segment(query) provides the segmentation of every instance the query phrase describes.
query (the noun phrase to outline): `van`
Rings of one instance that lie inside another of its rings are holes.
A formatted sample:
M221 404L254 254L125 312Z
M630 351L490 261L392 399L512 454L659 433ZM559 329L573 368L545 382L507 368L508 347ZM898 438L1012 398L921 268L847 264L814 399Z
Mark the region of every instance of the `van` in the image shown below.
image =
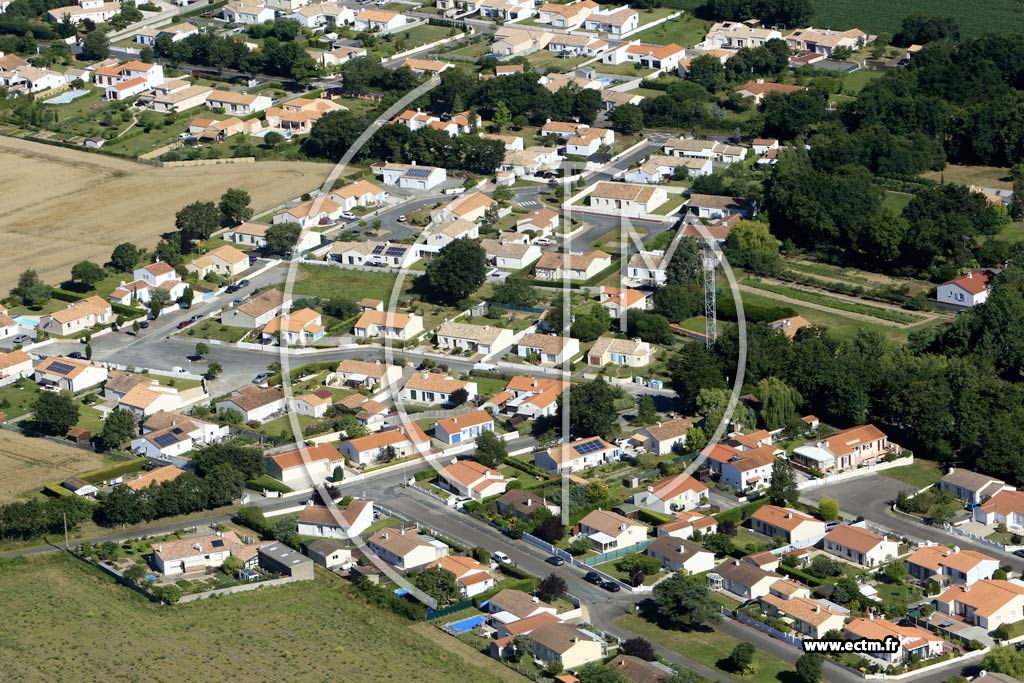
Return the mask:
M492 553L492 559L496 562L503 564L510 564L511 562L509 557L504 553L500 551L496 551Z

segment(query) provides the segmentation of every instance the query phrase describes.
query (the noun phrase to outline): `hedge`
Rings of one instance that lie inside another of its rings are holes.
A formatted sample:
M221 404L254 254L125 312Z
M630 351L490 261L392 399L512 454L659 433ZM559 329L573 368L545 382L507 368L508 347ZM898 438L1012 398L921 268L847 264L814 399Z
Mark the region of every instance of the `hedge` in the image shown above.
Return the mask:
M245 485L254 490L266 489L270 491L275 491L284 494L291 493L292 489L269 475L265 474L250 480Z
M795 568L780 564L777 571L782 574L801 581L812 587L818 587L822 585L823 581L807 573Z
M59 483L50 483L43 486L43 491L45 494L52 495L59 497L74 495L73 492L63 486Z
M148 460L147 458L134 458L134 459L95 470L79 475L81 479L94 484L128 473L139 471Z
M744 302L744 313L746 321L751 323L764 322L770 322L783 318L791 317L796 315L796 310L791 307L782 305L776 306L769 306L753 303ZM722 320L737 321L735 302L731 297L721 297L718 301L718 315Z
M739 506L714 515L715 519L719 522L731 521L738 524L747 519L759 508L769 503L769 499L766 497L753 502L749 502Z
M521 461L514 458L507 458L504 464L519 470L536 477L540 477L547 479L548 475L549 474L534 464Z
M656 526L673 520L674 518L671 516L644 509L640 509L637 514L638 519L648 524Z
M515 578L533 581L536 577L529 573L515 566L507 564L500 564L499 569L502 573Z

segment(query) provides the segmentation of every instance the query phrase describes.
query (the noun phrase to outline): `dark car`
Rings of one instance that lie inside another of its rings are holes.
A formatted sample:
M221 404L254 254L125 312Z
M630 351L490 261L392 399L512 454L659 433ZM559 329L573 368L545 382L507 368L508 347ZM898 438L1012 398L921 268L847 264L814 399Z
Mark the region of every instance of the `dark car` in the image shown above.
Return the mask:
M545 561L549 564L556 566L564 566L564 559L560 557L556 556L549 556Z
M251 282L247 279L241 279L237 284L239 288L242 288L248 286Z
M177 329L183 329L189 326L192 322L191 320L186 320L181 322L177 325Z
M1021 550L1015 550L1013 554L1019 557L1020 557L1024 558L1024 549L1019 549Z
M237 284L232 284L226 288L226 293L234 293L238 291L241 287Z
M601 585L603 581L601 575L596 572L590 571L585 575L584 580L595 585Z
M81 352L76 351L68 354L68 357L73 359L86 360L86 356Z
M191 315L190 321L194 322L199 320L203 318L203 314L196 314L192 316Z
M149 326L149 322L147 321L140 321L139 324L140 329L147 329Z
M610 592L618 592L622 589L619 583L611 580L607 580L600 584L602 588Z

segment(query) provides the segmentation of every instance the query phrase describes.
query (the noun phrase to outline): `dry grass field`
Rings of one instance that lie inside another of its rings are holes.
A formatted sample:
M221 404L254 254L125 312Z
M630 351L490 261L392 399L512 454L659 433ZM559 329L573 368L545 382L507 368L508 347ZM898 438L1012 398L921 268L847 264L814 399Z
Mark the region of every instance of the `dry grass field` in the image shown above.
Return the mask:
M107 464L107 460L98 453L63 445L43 438L30 438L6 429L0 429L0 501L8 501L33 490L37 490L47 483L65 478L70 475L95 469Z
M216 201L227 187L244 188L251 194L256 211L270 208L318 187L330 171L332 165L309 162L262 162L254 164L229 164L182 168L158 168L104 156L4 137L0 139L0 186L3 190L3 200L0 204L0 292L11 288L24 267L34 267L44 280L55 285L69 277L71 265L84 259L105 263L115 245L128 240L142 247L153 247L163 232L173 229L174 213L192 201Z

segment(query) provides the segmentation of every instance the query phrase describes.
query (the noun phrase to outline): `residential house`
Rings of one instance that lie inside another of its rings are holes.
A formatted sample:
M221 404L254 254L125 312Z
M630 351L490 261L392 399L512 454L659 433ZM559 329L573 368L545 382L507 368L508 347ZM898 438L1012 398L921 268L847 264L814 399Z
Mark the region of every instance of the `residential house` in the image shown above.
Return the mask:
M745 218L751 218L757 213L755 205L749 200L730 197L692 193L687 199L684 205L700 218L708 220L726 218L737 214Z
M372 525L374 517L372 501L355 499L343 509L317 505L307 505L300 513L298 519L298 535L311 536L346 540L360 535Z
M20 326L18 322L8 315L7 309L0 303L0 339L4 339L19 334Z
M592 0L583 0L566 4L552 3L544 3L537 8L537 22L543 24L551 24L554 28L565 29L575 29L581 27L586 18L600 9L600 5Z
M557 612L556 608L525 592L515 589L503 589L493 596L488 602L486 609L492 616L494 623L507 624L537 616L546 613L554 616Z
M636 30L639 26L639 14L637 10L627 7L612 7L608 9L594 11L587 16L584 22L585 28L590 31L596 31L609 34L613 36L621 36Z
M965 622L991 631L1005 624L1013 624L1024 620L1024 586L1018 582L1003 580L982 580L970 585L956 585L943 592L936 600L938 611L944 614L962 617Z
M361 242L345 241L337 241L332 244L329 254L330 260L347 265L367 265L403 268L412 264L416 258L416 250L411 246L398 243L370 241Z
M375 400L368 399L360 394L352 394L335 402L335 405L353 414L358 422L362 424L371 432L379 431L384 425L384 421L390 412L388 406Z
M532 176L539 171L552 171L560 167L561 160L556 147L530 146L520 151L507 149L499 170L513 173L517 177Z
M332 375L327 378L327 385L332 386L359 389L365 388L375 391L397 386L401 379L402 373L400 366L374 361L364 361L353 359L345 359L340 362Z
M490 325L476 325L468 323L452 322L444 322L436 329L436 343L441 349L467 351L484 355L490 355L508 348L513 344L514 334L511 329Z
M343 45L328 51L324 51L319 58L320 63L325 67L338 66L342 65L354 59L365 57L367 56L366 48Z
M317 485L332 476L335 468L343 466L344 458L337 448L327 442L311 446L306 446L266 456L265 461L266 472L270 476L293 488L307 488L312 485Z
M273 21L275 14L273 8L265 6L257 0L240 0L242 1L226 4L222 10L222 18L227 22L231 23L253 25Z
M272 220L273 224L296 223L303 229L309 229L322 225L327 225L338 221L346 210L344 206L336 201L330 196L323 196L301 202L274 216Z
M169 386L161 386L155 379L144 383L138 383L123 395L118 401L116 408L126 410L141 419L162 411L173 411L181 406L182 398L176 388Z
M175 480L186 471L173 465L165 465L143 472L133 479L124 480L119 485L123 485L137 492L152 486L158 486L164 482Z
M265 422L285 409L285 397L281 390L275 387L261 387L254 385L248 385L232 392L230 397L215 404L215 408L218 413L223 410L234 410L242 414L245 422Z
M753 99L755 104L759 106L763 103L765 97L771 94L787 95L806 89L802 86L768 82L763 79L758 79L749 81L735 90L741 97Z
M663 286L666 282L666 274L667 262L664 250L641 251L631 256L630 260L627 265L627 276L629 280L638 285L655 286Z
M640 429L632 437L645 441L647 449L654 454L661 456L670 454L685 447L687 433L693 425L688 419L681 417L659 422Z
M758 490L765 488L770 484L772 467L780 450L770 445L765 445L759 447L733 453L719 465L720 480L738 491L743 492Z
M490 207L495 205L494 200L480 192L471 192L460 195L447 204L432 212L432 218L437 222L449 222L458 220L473 221L479 221L484 217Z
M59 24L66 20L77 25L87 20L95 24L105 23L121 11L121 3L117 1L106 2L102 0L78 0L75 4L55 8L47 11L47 17L50 22Z
M555 380L522 376L515 376L509 380L505 390L490 400L497 401L493 409L502 410L509 413L527 418L549 417L555 414L557 410L557 400L567 383Z
M624 339L602 336L593 345L587 355L588 364L600 367L610 364L628 367L645 367L650 364L653 352L650 343L636 339Z
M493 588L496 583L496 579L490 572L490 568L469 557L452 555L448 555L430 564L427 568L437 568L449 571L455 575L461 597L467 599Z
M594 510L586 515L580 522L580 536L587 538L595 550L602 553L614 549L628 548L646 540L648 527L644 524L630 519L614 512L602 510Z
M678 474L660 480L648 486L646 490L633 495L633 504L640 508L661 514L669 515L679 511L691 510L701 504L708 497L708 488L705 484L686 474Z
M334 2L314 3L297 8L289 17L307 28L315 28L331 24L340 27L350 24L354 21L355 11L351 8Z
M846 525L841 525L826 534L823 540L823 549L828 553L866 567L876 567L899 556L899 543L885 536L880 535L862 527Z
M196 273L199 278L204 278L211 273L226 278L236 278L249 267L249 258L247 254L229 245L222 245L198 257L186 265L187 271Z
M474 222L463 220L457 220L453 222L435 224L429 227L422 235L423 241L416 245L420 257L431 259L446 246L458 239L479 239L479 225Z
M544 507L551 513L555 515L560 514L560 506L547 502L546 499L528 491L519 489L513 489L505 492L497 501L498 512L506 517L511 516L521 519L530 519L539 508Z
M546 471L560 474L578 472L605 463L618 461L621 457L622 453L619 447L609 443L600 437L590 437L563 444L555 445L544 451L536 453L534 457L534 464Z
M559 222L559 214L555 211L546 207L542 207L532 211L516 221L516 232L532 231L539 237L546 237L558 230Z
M974 509L974 520L983 524L992 525L1002 524L1016 532L1024 530L1024 492L1013 490L1005 490L998 493L980 506Z
M716 578L721 581L721 588L743 599L759 599L769 594L772 586L780 577L772 572L764 569L752 563L736 559L728 559L715 568L714 573L710 578Z
M246 116L266 110L272 105L272 99L266 95L239 93L233 91L215 90L207 96L207 106L212 109L220 109L229 114L240 116Z
M567 155L587 157L597 153L604 146L614 143L614 132L610 129L586 127L578 129L576 134L567 139L565 151Z
M706 550L701 546L689 541L669 536L660 536L645 549L646 554L660 561L663 567L671 572L680 572L687 575L697 574L713 570L715 566L715 553Z
M477 501L504 493L507 483L503 475L496 470L484 466L472 460L457 460L442 469L439 473L438 480L442 487L460 496Z
M784 598L772 593L760 597L762 607L769 616L786 620L795 631L808 638L820 639L831 630L841 630L848 616L848 612L838 610L834 605L822 601L804 597L795 596Z
M778 150L780 146L779 140L774 138L755 138L752 142L752 148L755 153L760 156L763 156L774 150Z
M296 580L312 580L314 576L314 563L312 559L301 554L291 547L283 543L274 543L258 548L258 563L259 567L270 574L285 577L289 577Z
M794 339L797 333L800 329L813 327L812 323L802 316L797 315L772 321L769 325L773 331L780 332L789 339Z
M999 560L980 552L969 549L962 549L957 546L951 547L936 545L927 545L919 548L905 559L905 563L912 578L924 582L933 582L939 585L971 585L981 580L991 579L994 573L999 567Z
M772 538L779 537L785 540L788 545L804 545L816 541L825 535L825 523L799 511L772 505L765 505L758 509L751 517L751 528L756 532Z
M405 314L372 310L365 311L353 327L353 332L357 338L364 338L383 337L390 340L403 342L411 340L423 332L423 320L421 316L414 314Z
M469 381L458 380L440 373L417 372L406 383L401 392L401 399L421 403L449 405L454 404L453 395L457 392L466 392L466 401L474 401L477 395L477 383Z
M76 393L104 382L108 375L106 368L85 361L56 356L43 357L33 366L33 381L45 387L50 386L55 387L60 390Z
M699 47L706 49L738 50L745 48L763 47L770 40L782 40L782 33L776 29L752 25L746 22L732 21L714 22Z
M588 280L611 266L611 255L599 250L594 250L587 252L571 252L567 254L552 252L544 253L535 265L533 273L536 278L542 280L556 280L560 279L581 280Z
M322 316L319 312L309 308L304 308L283 314L270 320L264 327L261 333L261 338L265 341L278 340L282 346L303 346L314 343L324 337L326 333L326 329L323 324Z
M246 302L222 312L221 321L224 325L254 329L264 327L291 303L282 290L276 289L267 289L251 296Z
M625 310L647 310L647 294L637 289L602 286L598 288L598 300L609 312L610 316L614 319L619 318Z
M510 57L515 56L524 56L539 50L545 49L553 38L553 34L543 30L536 30L521 28L513 26L501 26L494 32L490 49L491 53Z
M899 648L894 652L872 652L866 653L870 658L880 660L890 666L899 666L914 660L922 660L942 655L944 650L944 641L942 637L926 629L916 626L902 626L885 619L869 617L857 617L844 626L844 635L847 640L867 640L884 642L894 637L899 643Z
M302 544L303 549L307 556L317 564L323 566L328 569L332 569L350 564L353 560L352 549L340 541L320 538L311 541L307 541Z
M365 180L359 180L342 187L331 193L331 197L340 203L345 210L350 210L356 207L364 207L380 205L384 202L388 195L387 191Z
M434 424L434 437L445 443L451 445L473 441L481 434L486 431L494 431L494 423L491 414L484 410L478 410L467 413L463 413L439 420Z
M533 357L542 363L561 364L577 356L580 351L579 340L574 338L551 334L530 333L522 336L516 344L515 354L526 359Z
M843 430L813 441L809 441L794 450L792 458L795 463L827 473L835 471L844 471L875 463L894 449L893 445L889 443L887 435L872 424L868 424Z
M8 353L0 352L0 386L5 386L21 379L33 376L33 365L31 356L22 350L16 350Z
M710 158L695 158L661 155L652 155L637 168L627 171L624 176L625 182L637 184L655 184L683 176L691 178L710 175L713 171L713 165Z
M534 244L519 242L514 242L504 239L484 239L479 243L484 249L489 262L499 268L506 270L520 270L539 259L542 254L540 247Z
M642 68L660 70L671 72L675 71L686 56L686 50L680 46L674 43L663 45L642 44L637 42L629 42L616 49L605 54L602 58L602 62L608 64L620 64L629 62L635 64L639 64Z
M546 663L555 661L564 669L575 669L588 663L600 660L604 655L605 649L604 644L597 636L583 632L575 626L561 622L544 624L530 632L529 650L534 657Z
M961 468L953 468L939 481L939 488L949 492L959 499L971 505L978 505L985 502L1002 491L1012 491L1016 488L1008 485L1000 479Z
M704 160L709 160L727 166L744 161L749 150L746 146L731 145L713 140L701 140L675 137L667 139L663 146L664 155L677 158Z
M797 29L786 35L784 39L791 50L815 53L830 57L837 48L845 48L851 50L857 50L872 42L875 38L858 29L850 29L843 31L810 28Z
M449 547L437 539L417 533L415 529L403 530L391 528L384 528L371 535L366 541L367 546L375 555L402 571L423 567L448 555Z
M137 43L149 46L154 47L156 43L156 39L162 36L166 36L170 38L172 42L179 42L192 35L198 34L199 30L198 26L185 22L168 25L157 29L151 29L145 28L141 30L136 34L135 39Z
M565 34L554 34L547 46L548 50L569 57L595 57L608 49L609 45L607 41L587 35ZM613 91L605 91L605 95Z
M637 93L625 91L604 90L602 93L602 104L606 113L611 113L615 108L624 104L639 106L646 97Z
M690 511L675 512L675 519L657 526L655 530L658 537L665 536L688 539L697 531L704 535L717 532L717 520L713 517Z
M600 181L589 196L591 206L599 209L619 211L624 215L637 216L643 214L649 214L668 200L667 194L663 188L646 185Z
M186 416L172 412L157 412L146 419L142 424L142 435L148 435L172 427L177 427L187 434L194 444L207 445L221 442L229 435L230 427L191 416Z
M497 141L502 143L506 151L522 151L524 148L524 142L522 137L514 134L488 133L482 131L477 134L483 139ZM522 63L517 65L499 66L495 68L498 70L505 68L517 68L521 72L523 68Z
M387 33L398 29L406 25L408 19L402 14L391 11L379 9L364 9L355 15L353 22L354 29L358 32L364 32Z
M982 270L969 273L960 277L944 282L937 287L936 301L962 308L970 308L985 302L989 295L994 277L993 271L987 270Z
M266 235L271 226L266 224L246 222L228 229L224 234L224 239L240 245L263 249L267 247ZM300 232L299 239L295 246L295 251L304 252L320 246L321 240L320 233L309 231Z
M304 134L310 132L314 124L327 113L347 109L342 105L338 104L331 100L320 98L309 99L300 97L276 106L269 107L266 111L265 116L267 127L296 135Z
M407 189L430 190L447 181L446 169L437 167L406 164L386 163L376 167L382 177L382 182L386 185L392 185Z
M190 431L184 426L172 425L165 427L151 430L131 440L131 451L141 456L164 461L180 467L186 467L190 461L183 456L195 448L195 442Z
M98 296L93 295L81 300L70 303L63 309L41 317L39 328L48 333L60 336L67 336L88 330L95 327L113 322L114 317L111 305Z
M340 447L342 453L351 460L360 465L370 465L380 460L399 459L428 451L430 447L430 440L420 427L413 422L404 422L394 427L376 433L341 442Z
M245 544L233 530L183 538L176 540L156 542L152 544L152 557L153 567L164 576L174 576L187 573L202 572L220 567L228 557L237 557L250 566L255 565L259 543Z
M294 396L290 401L290 411L303 416L314 418L322 418L333 405L333 394L330 390L324 389Z
M454 64L436 60L431 60L412 58L408 58L403 61L401 66L407 67L414 73L418 75L428 75L434 77L439 77L441 73L447 69L455 68Z

